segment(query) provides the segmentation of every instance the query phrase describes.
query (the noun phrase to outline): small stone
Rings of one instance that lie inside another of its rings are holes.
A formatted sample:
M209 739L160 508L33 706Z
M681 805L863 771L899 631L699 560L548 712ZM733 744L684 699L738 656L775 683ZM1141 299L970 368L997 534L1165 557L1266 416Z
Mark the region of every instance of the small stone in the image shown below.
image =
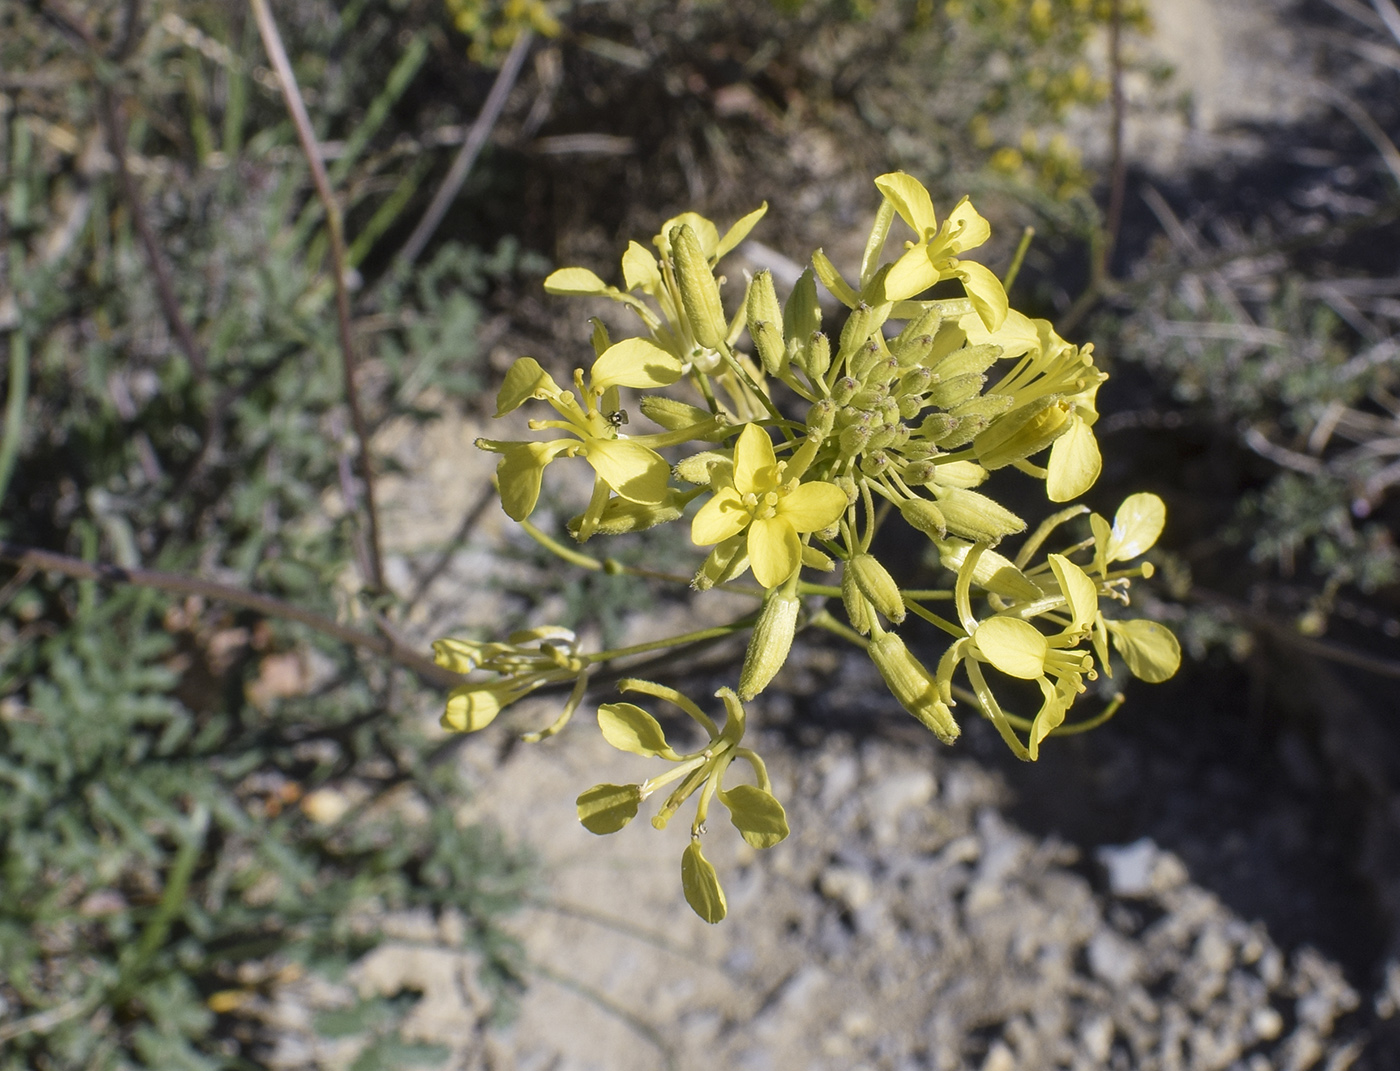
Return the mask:
M850 911L857 912L873 899L875 892L874 884L868 875L853 868L834 865L828 867L823 871L819 880L819 886L823 896L840 903Z
M998 1040L990 1048L981 1066L981 1071L1016 1071L1017 1064L1015 1056L1009 1047L1003 1042Z
M1119 987L1125 986L1136 978L1139 970L1138 955L1133 945L1115 932L1106 929L1098 932L1090 941L1087 948L1088 963L1095 976L1111 985Z
M1282 1015L1274 1008L1266 1006L1255 1010L1250 1019L1250 1028L1253 1034L1258 1038L1266 1041L1275 1039L1282 1033L1284 1022Z

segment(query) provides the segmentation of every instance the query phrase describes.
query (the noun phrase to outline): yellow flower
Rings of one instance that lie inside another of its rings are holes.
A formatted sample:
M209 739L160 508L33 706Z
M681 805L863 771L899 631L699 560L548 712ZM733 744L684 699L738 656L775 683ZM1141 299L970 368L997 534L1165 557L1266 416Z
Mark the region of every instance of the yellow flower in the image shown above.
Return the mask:
M614 416L618 411L618 387L649 388L671 384L682 375L680 361L650 341L632 338L610 346L599 355L585 384L582 369L575 372L576 393L562 390L533 358L521 358L512 366L498 396L498 418L530 399L547 401L564 419L529 422L532 430L559 429L575 437L541 442L514 442L479 439L476 446L503 455L497 471L503 509L513 520L526 520L537 503L545 467L558 456L583 456L596 473L594 494L576 535L581 542L592 535L613 492L631 502L649 506L659 506L666 498L670 469L665 460L649 446L620 434ZM647 441L661 446L662 436L650 436Z
M835 523L848 507L845 493L833 484L817 481L801 484L797 478L784 479L787 464L778 462L767 432L752 422L745 427L735 446L732 477L717 468L715 494L702 507L692 522L692 540L702 547L730 540L747 530L747 553L755 578L766 588L774 588L789 579L802 563L801 535L827 528Z
M990 332L999 329L1008 313L1008 300L1000 280L984 265L958 259L959 254L982 245L990 236L990 226L965 197L939 226L928 191L913 177L900 171L878 177L874 183L918 238L891 267L884 281L885 300L896 301L911 298L945 279L957 278L962 282L977 314Z

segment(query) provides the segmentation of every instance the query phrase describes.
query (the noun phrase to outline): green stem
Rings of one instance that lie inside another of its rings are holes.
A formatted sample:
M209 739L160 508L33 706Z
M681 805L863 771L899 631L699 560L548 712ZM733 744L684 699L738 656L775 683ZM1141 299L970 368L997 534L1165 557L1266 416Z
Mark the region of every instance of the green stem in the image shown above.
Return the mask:
M23 424L29 389L29 357L27 337L22 329L13 332L10 337L9 378L3 437L0 441L0 503L4 499L18 456L22 440Z
M868 648L869 641L847 625L843 624L826 610L822 610L815 614L808 623L810 627L821 628L845 639L864 650Z
M734 623L622 648L581 656L590 666L620 658L675 646L679 646L734 634L753 625L752 615Z
M1026 226L1007 272L1003 280L1003 289L1009 292L1019 273L1024 259L1035 233L1034 227Z
M518 522L523 530L533 539L547 550L566 561L592 571L602 571L606 568L603 562L566 546L541 531L527 520Z
M903 599L904 605L918 616L941 630L958 639L966 638L967 632L953 623L931 612L912 599L909 594L905 594Z

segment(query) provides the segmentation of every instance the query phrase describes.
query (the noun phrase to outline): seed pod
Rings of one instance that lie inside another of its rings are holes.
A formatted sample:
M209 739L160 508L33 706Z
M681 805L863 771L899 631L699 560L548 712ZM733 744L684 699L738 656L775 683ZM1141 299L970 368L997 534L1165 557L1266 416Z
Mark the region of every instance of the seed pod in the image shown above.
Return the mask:
M792 644L801 605L800 600L795 594L787 594L779 587L769 592L750 639L741 673L738 693L741 700L747 701L762 692L786 661Z
M782 311L775 292L771 271L765 270L755 276L749 291L747 306L747 322L750 335L758 352L765 371L770 375L777 376L785 369L787 362L787 351L782 332Z
M694 230L686 223L672 229L669 236L672 256L684 309L697 342L708 349L718 351L723 346L728 330L716 280Z

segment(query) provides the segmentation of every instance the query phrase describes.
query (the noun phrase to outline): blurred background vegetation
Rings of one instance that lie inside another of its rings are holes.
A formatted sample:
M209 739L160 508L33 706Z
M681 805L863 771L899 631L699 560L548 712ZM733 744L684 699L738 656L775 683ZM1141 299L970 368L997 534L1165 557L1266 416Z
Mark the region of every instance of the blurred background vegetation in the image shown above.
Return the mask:
M1170 505L1162 583L1147 608L1182 627L1204 675L1243 659L1267 676L1261 651L1314 654L1379 682L1399 676L1395 483L1400 483L1400 284L1396 279L1400 28L1359 3L1302 11L1336 41L1321 82L1334 111L1305 132L1281 131L1265 162L1164 182L1134 169L1122 144L1124 80L1166 100L1170 73L1143 46L1153 28L1138 0L593 0L294 0L275 11L345 221L349 322L360 382L347 391L326 215L248 6L237 0L32 0L0 7L0 361L5 369L0 666L0 1068L260 1067L279 1040L260 1008L272 986L306 972L337 979L381 939L383 918L410 909L444 920L499 999L527 973L502 921L531 889L530 862L491 831L455 819L468 791L434 729L436 694L395 639L481 512L469 512L439 558L381 578L352 400L363 410L368 433L488 411L501 361L525 352L566 360L586 344L570 309L543 300L537 284L551 265L583 264L612 279L619 249L684 207L728 221L766 197L765 256L862 239L873 175L899 166L917 174L944 207L968 192L995 226L990 266L1003 271L1025 225L1037 234L1012 300L1096 345L1115 378L1101 395L1106 472L1093 504L1108 509L1128 490L1156 490ZM367 1037L356 1068L433 1064L444 1055L396 1033L407 1005L373 998L316 1021L323 1034ZM267 605L80 577L75 561L158 571L258 593L357 630L358 644ZM593 576L562 594L617 626L638 590ZM523 621L539 569L508 594ZM69 564L46 566L24 548L61 553Z

